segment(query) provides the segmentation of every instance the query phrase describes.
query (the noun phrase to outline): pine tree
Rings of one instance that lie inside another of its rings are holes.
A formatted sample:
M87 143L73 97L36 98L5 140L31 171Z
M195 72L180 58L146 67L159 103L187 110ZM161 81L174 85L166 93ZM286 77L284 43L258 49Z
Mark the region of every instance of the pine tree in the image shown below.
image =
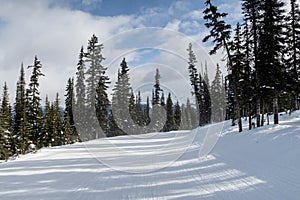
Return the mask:
M175 126L174 111L173 104L170 92L168 95L166 106L166 111L167 115L166 122L164 127L164 131L170 131L175 130L176 127Z
M73 128L70 123L71 120L69 115L68 115L66 116L65 116L64 120L63 131L64 135L64 139L63 144L70 144L74 143L78 141L77 137L74 135L74 131Z
M4 159L7 160L9 156L10 156L15 153L16 149L15 148L14 138L12 136L12 118L11 107L9 104L9 99L8 88L6 82L4 83L2 99L0 110L0 159Z
M203 78L201 74L198 74L198 72L196 66L196 57L194 53L192 48L192 44L190 42L188 49L187 48L189 59L188 57L189 73L190 79L193 90L192 94L195 95L196 102L197 104L198 114L199 115L195 118L199 120L198 123L199 126L202 126L206 124L210 123L211 117L211 103L208 85Z
M243 112L247 102L247 99L245 99L246 89L246 87L250 84L249 79L249 77L246 77L246 68L245 59L246 57L244 53L244 44L242 44L242 32L241 27L239 23L237 23L235 30L235 34L232 41L230 46L231 56L232 65L230 66L229 67L230 74L228 76L230 82L231 80L232 91L235 97L237 98L233 99L236 101L235 104L238 102L240 106L239 107L240 110L236 112L240 112L243 117Z
M178 101L177 102L175 106L174 116L175 126L174 130L179 130L181 126L182 121L181 112L181 108Z
M160 86L160 80L161 76L159 72L159 69L156 69L155 79L155 83L153 92L151 93L153 93L152 98L153 99L152 104L155 105L161 104L160 93L162 90Z
M211 96L210 94L208 85L204 80L201 75L200 73L199 76L199 81L200 81L199 85L201 97L200 105L201 103L200 119L201 125L209 124L211 121Z
M208 28L211 28L210 33L208 36L204 37L203 42L207 42L210 38L213 38L213 41L215 45L213 49L210 52L210 54L215 54L219 49L223 47L225 50L227 54L229 65L231 67L233 66L233 62L229 44L231 30L231 26L230 24L226 24L223 18L227 16L227 13L219 13L217 7L212 4L210 0L206 0L205 4L206 4L207 7L204 12L204 20L206 20L205 26ZM238 99L238 96L236 84L233 80L232 82L232 86L234 93L235 102L237 115L239 132L243 131L242 130L242 125L240 109L240 103ZM235 76L230 79L235 80Z
M257 98L260 99L259 93L255 94L256 93L254 92L259 90L255 90L254 76L252 67L253 65L252 51L251 42L251 33L249 29L248 19L245 19L243 36L244 44L245 64L244 80L247 80L244 85L244 91L245 103L248 105L245 105L246 109L246 111L245 115L248 115L249 126L249 130L253 129L252 128L252 115L254 114L253 109L255 104L254 103L253 99ZM260 117L260 109L258 110L259 112L255 114L259 117ZM260 102L261 101L257 102L260 103Z
M101 64L104 59L106 59L102 56L103 44L98 44L98 39L94 34L89 41L88 43L87 52L85 55L86 60L84 61L89 64L88 68L86 72L87 77L86 80L86 99L87 113L89 113L86 117L88 124L87 128L89 130L85 130L85 134L89 133L88 134L85 139L93 139L98 138L100 133L99 132L100 130L99 125L96 114L96 89L99 83L101 76L105 74L106 68Z
M67 82L65 98L65 109L64 114L66 119L67 116L69 116L70 122L70 126L74 127L73 107L74 97L74 80L71 78L69 78ZM75 129L74 130L75 132Z
M32 66L28 66L28 68L33 68L32 73L30 78L29 89L27 90L28 100L28 111L27 113L28 121L31 126L30 128L31 132L31 139L33 143L37 145L38 148L42 147L43 142L41 140L42 136L41 135L41 129L42 113L40 101L41 101L39 89L39 78L44 75L41 71L42 65L40 61L38 60L37 56L35 56L34 63Z
M22 62L19 79L17 83L16 95L15 99L14 108L13 129L13 134L16 139L16 152L24 154L27 149L26 143L27 144L28 144L30 139L29 133L28 124L26 113L26 95L25 97L26 91L25 74L23 66Z
M287 23L287 29L285 32L286 45L285 60L285 64L287 68L287 72L289 77L287 81L287 88L289 91L293 96L293 100L292 107L291 109L296 110L294 109L299 109L298 97L300 94L300 75L299 77L300 71L300 17L300 13L299 4L296 3L296 0L290 0L291 9L289 13L287 15L285 20Z
M248 65L252 66L254 68L255 90L249 91L249 93L252 92L253 94L254 99L256 100L255 105L256 103L256 123L259 128L261 124L260 120L261 108L261 98L262 100L261 90L260 85L261 87L261 81L262 77L260 73L258 64L259 46L259 33L262 28L262 2L264 1L258 0L243 0L242 7L243 12L244 16L244 20L248 31L246 32L247 36L246 40L247 42L247 53L246 53L248 56L246 61L250 62ZM249 55L252 54L254 58L250 59ZM249 124L251 124L251 120L249 120ZM249 22L249 26L248 28L248 24Z
M144 121L144 124L145 126L149 124L151 120L150 119L150 102L149 97L147 97L145 110L144 110L143 114L145 123ZM149 131L148 129L147 131Z
M283 15L284 11L283 9L284 3L277 0L264 0L263 3L263 16L262 29L260 35L259 54L258 61L259 59L258 67L259 73L261 77L265 77L261 81L261 91L265 101L271 98L273 101L274 124L278 124L279 120L278 111L279 111L278 104L278 100L280 92L285 89L284 83L286 78L285 70L283 64L281 60L282 49L284 49L283 42L284 44L283 31L284 17Z
M87 123L86 112L86 95L85 76L85 71L84 52L83 47L81 47L78 64L77 63L76 82L75 86L76 90L76 97L74 113L74 122L76 125L76 130L77 134L84 133L87 131L86 128L88 121Z
M65 136L63 130L63 121L61 113L60 104L59 95L57 92L56 97L56 98L53 104L52 105L52 121L53 119L52 126L52 132L53 134L51 140L51 146L58 146L63 145L65 140Z
M192 48L192 44L190 42L188 49L187 48L189 59L188 57L188 62L189 68L188 66L191 84L193 88L193 90L192 94L195 95L196 102L197 104L197 108L200 115L201 110L202 110L200 86L200 80L199 75L197 70L196 65L197 60ZM201 126L202 124L200 120L201 117L200 116L198 117L199 121L199 125ZM189 127L189 125L186 126Z
M193 129L195 124L193 123L195 123L192 118L193 114L192 113L192 108L190 102L189 98L188 100L187 98L186 106L182 105L182 109L181 114L182 112L182 123L181 121L182 125L181 126L183 130L189 130ZM195 125L198 126L198 124Z
M212 110L212 121L215 122L220 122L224 120L225 118L225 107L226 103L225 102L225 98L222 85L222 79L221 81L222 76L221 71L219 65L217 65L216 73L213 82L212 80L211 91Z
M145 126L146 124L145 125L145 120L143 112L142 102L141 95L140 91L138 91L138 95L136 96L135 111L135 121L137 125L141 126Z
M118 128L123 131L122 134L119 130L118 133L123 135L126 134L131 131L129 127L133 124L129 111L129 101L132 93L130 92L132 91L129 80L129 69L126 61L124 57L120 65L121 70L118 71L118 79L113 89L112 107L114 120L113 118L113 121L119 126Z
M25 105L25 96L26 88L25 90L26 85L25 80L25 75L23 65L23 63L22 62L19 79L17 83L16 95L15 99L14 108L14 122L13 127L14 131L14 135L18 136L19 134L20 125L24 114L26 110ZM21 141L19 142L23 142L23 141Z
M23 112L23 116L21 120L19 129L18 134L17 144L18 148L18 153L25 154L27 152L30 141L30 126L27 119L26 112Z
M64 121L65 129L68 133L67 132L66 140L65 142L69 144L78 141L78 137L75 125L74 118L74 112L73 114L74 107L73 109L74 104L76 105L74 93L74 82L73 78L69 78L67 84L66 88L65 101Z
M52 142L53 134L53 109L51 109L51 106L49 101L48 96L46 96L45 103L45 109L43 121L43 130L42 128L43 136L43 146L46 147L51 146Z
M107 92L109 81L109 80L108 76L105 75L106 71L105 72L106 68L102 68L104 69L101 73L98 84L96 90L96 113L99 124L103 132L99 133L102 134L99 136L104 137L106 133L107 135L108 123L108 113L109 101Z

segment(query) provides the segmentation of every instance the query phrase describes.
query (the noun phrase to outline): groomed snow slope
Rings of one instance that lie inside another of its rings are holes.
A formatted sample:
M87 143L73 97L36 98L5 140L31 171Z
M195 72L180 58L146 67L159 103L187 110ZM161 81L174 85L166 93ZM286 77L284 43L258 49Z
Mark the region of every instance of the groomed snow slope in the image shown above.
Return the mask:
M292 116L284 115L280 117L280 125L271 125L238 134L236 128L230 127L230 122L225 122L222 135L210 154L204 158L198 159L200 145L206 128L199 132L184 154L172 161L165 163L154 156L164 157L175 152L188 132L179 132L152 134L142 137L123 137L113 138L109 140L115 148L103 144L98 146L92 143L87 143L51 148L44 148L34 154L30 154L9 162L0 164L0 200L32 200L37 199L62 200L69 199L76 200L99 199L103 200L124 199L202 199L265 200L300 200L300 112L294 112ZM127 153L121 155L113 151L116 147ZM163 147L172 140L173 144L167 150ZM166 151L155 151L158 149Z

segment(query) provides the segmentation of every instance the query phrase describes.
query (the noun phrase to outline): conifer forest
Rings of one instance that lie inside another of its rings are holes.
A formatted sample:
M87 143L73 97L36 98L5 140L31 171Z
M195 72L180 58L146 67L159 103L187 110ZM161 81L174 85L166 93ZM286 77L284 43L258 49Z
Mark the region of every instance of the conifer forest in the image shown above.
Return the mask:
M239 132L243 132L243 123L247 123L248 130L266 125L271 121L275 124L280 124L280 112L292 113L300 108L300 14L299 1L290 0L288 12L282 0L242 0L242 7L243 19L234 26L227 22L227 17L231 13L224 13L210 0L206 0L203 16L209 34L203 38L203 42L212 46L210 54L223 53L226 64L226 74L222 73L221 67L217 64L213 80L209 78L207 70L210 66L205 65L205 71L201 72L197 59L192 42L186 45L186 65L181 67L187 71L190 87L185 90L191 90L193 99L187 99L183 102L179 102L169 91L164 91L161 85L162 78L158 67L152 75L153 80L152 95L142 99L141 91L133 92L130 76L131 71L125 56L119 60L119 69L115 77L117 81L112 83L112 78L107 75L108 66L102 65L106 55L102 54L105 47L98 36L94 34L88 39L87 46L78 47L78 55L77 66L74 66L74 76L70 77L64 87L65 93L56 95L54 101L40 95L40 80L45 76L43 62L38 56L33 55L33 62L28 66L21 63L16 86L16 91L11 91L5 81L1 79L0 116L0 160L6 160L10 157L31 152L35 149L71 144L95 139L103 137L112 137L131 134L139 134L155 132L167 132L177 130L189 130L230 119L233 126L237 126ZM113 85L111 95L109 91L109 84ZM10 99L10 94L15 94L15 99ZM26 74L30 76L26 81Z

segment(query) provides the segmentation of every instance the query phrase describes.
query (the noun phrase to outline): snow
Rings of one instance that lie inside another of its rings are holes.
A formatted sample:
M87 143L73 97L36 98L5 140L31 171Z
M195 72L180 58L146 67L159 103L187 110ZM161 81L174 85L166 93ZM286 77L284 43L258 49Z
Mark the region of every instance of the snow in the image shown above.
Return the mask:
M9 162L0 164L0 200L13 200L22 199L26 200L43 199L55 200L70 199L74 200L79 199L141 199L145 200L156 199L207 199L211 200L228 199L238 200L269 199L280 200L285 199L298 200L300 196L300 112L296 111L291 116L284 114L280 117L280 125L271 125L240 133L239 134L236 127L231 127L229 121L225 122L221 136L212 150L207 156L199 158L205 134L208 128L204 127L195 132L185 131L166 133L156 133L140 136L125 136L114 138L98 140L59 147L44 148L35 153L26 155ZM189 145L185 141L192 141ZM248 124L244 123L245 129Z

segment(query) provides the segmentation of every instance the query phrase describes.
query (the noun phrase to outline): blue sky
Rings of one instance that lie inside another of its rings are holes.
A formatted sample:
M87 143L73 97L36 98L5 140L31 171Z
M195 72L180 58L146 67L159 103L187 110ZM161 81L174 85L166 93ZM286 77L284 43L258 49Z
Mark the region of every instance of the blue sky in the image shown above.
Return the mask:
M162 75L162 84L178 96L175 97L183 102L190 93L188 86L186 63L187 54L186 50L189 42L194 42L199 71L207 59L210 76L213 77L216 63L221 63L222 55L208 56L207 51L211 48L207 45L202 44L202 39L208 32L202 19L202 12L204 8L204 0L42 0L38 1L34 0L0 0L0 87L6 80L10 91L10 99L14 99L14 92L22 61L25 67L32 64L36 54L43 64L43 70L46 76L42 78L40 87L42 99L48 94L51 100L55 99L55 95L58 91L62 100L67 79L75 76L76 67L79 51L82 45L86 48L88 39L94 34L99 37L99 41L104 44L103 54L106 59L103 64L109 67L108 74L111 79L111 89L115 83L116 73L122 58L125 57L132 69L131 78L137 89L146 82L151 85L153 81L155 69L160 68ZM231 12L226 20L234 25L241 17L238 0L227 1L223 0L214 0L223 12ZM31 71L26 70L27 78ZM150 95L146 91L143 95Z

